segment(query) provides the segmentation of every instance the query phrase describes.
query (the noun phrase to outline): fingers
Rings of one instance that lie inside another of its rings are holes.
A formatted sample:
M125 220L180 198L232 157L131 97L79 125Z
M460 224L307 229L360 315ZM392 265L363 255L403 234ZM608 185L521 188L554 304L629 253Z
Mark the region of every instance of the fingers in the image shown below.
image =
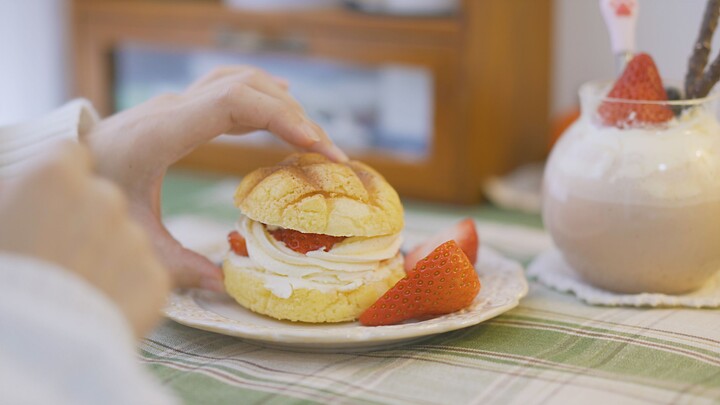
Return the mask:
M135 218L143 227L150 237L153 245L161 261L170 273L171 278L175 287L186 288L201 288L216 291L224 291L222 271L205 257L182 246L166 229L159 219L146 209L142 207L131 209Z
M319 126L307 118L302 111L298 111L293 105L268 95L250 86L244 85L234 85L227 95L230 111L233 121L237 124L246 125L258 129L266 129L294 146L324 154L332 160L340 162L348 161L348 157L336 146Z
M348 159L331 141L322 129L309 119L295 99L290 96L285 89L266 73L255 69L241 68L222 68L202 79L186 92L139 106L100 123L87 137L90 145L108 155L101 160L99 166L102 172L108 172L107 167L120 167L128 179L117 181L122 184L137 183L139 179L152 178L199 146L222 134L240 134L258 130L267 130L294 146L324 154L334 161L344 161ZM117 161L118 150L127 152L132 149L133 153L129 157L135 164ZM122 140L108 143L103 141L110 133L128 133Z
M326 155L332 160L339 162L343 162L348 160L347 155L333 143L329 137L321 127L307 118L301 106L286 90L282 88L270 79L269 75L263 72L259 72L248 81L248 85L253 89L277 99L286 104L284 106L279 104L278 108L288 108L298 110L304 119L299 129L315 142L308 146L293 141L292 130L285 131L287 124L293 125L285 121L282 113L275 115L276 122L271 121L266 129L292 144L299 147ZM233 79L233 76L229 76L228 79Z
M269 79L254 79L246 83L253 89L277 99L286 104L287 107L294 109L304 115L305 113L303 108L298 101L289 94L287 90Z
M124 297L128 292L141 286L146 293L143 299L121 299L126 314L135 328L136 336L140 337L149 332L158 320L170 289L170 277L167 270L158 259L152 249L145 231L137 224L133 222L126 222L118 232L124 232L126 236L128 252L134 255L137 268L133 271L126 271L120 276L116 276L112 283L117 289L117 293Z
M186 95L154 115L155 126L143 116L135 130L142 132L142 136L134 136L132 140L133 155L130 159L137 160L139 164L123 166L123 171L137 171L152 164L151 174L156 175L199 146L222 134L231 133L245 133L261 129L267 129L293 145L301 148L308 149L322 139L309 119L294 105L266 94L253 88L247 83L234 83L220 88L206 89L190 97ZM143 176L143 173L132 173L131 180Z
M255 69L242 65L235 66L223 66L213 69L210 73L203 76L188 87L187 91L192 91L198 89L207 87L207 85L214 83L228 76L241 74L248 75L253 73Z
M90 182L89 192L93 195L84 198L95 207L88 207L88 211L94 210L100 213L99 217L88 217L96 227L95 239L99 241L95 246L95 256L94 263L87 263L91 273L84 275L112 298L128 319L138 337L142 336L150 330L160 317L160 311L164 305L170 286L170 278L167 270L158 259L147 234L137 222L130 220L127 200L118 188L112 183L103 179L94 179ZM85 248L93 248L86 244Z
M93 171L94 161L91 152L87 147L79 143L71 142L71 149L73 149L73 159L75 160L75 164L83 170Z
M280 77L271 75L263 70L251 66L241 65L237 65L233 66L223 66L215 69L192 84L188 89L190 91L202 88L226 79L229 77L234 76L236 80L242 81L251 76L256 75L261 75L265 76L280 87L286 90L289 86L289 82L285 79Z
M242 66L240 67L225 67L217 69L197 83L207 86L211 85L221 92L224 101L223 105L228 108L232 123L232 128L226 132L235 133L243 133L251 129L266 129L295 146L323 154L332 160L342 162L348 160L346 154L335 145L324 131L306 116L301 106L287 91L287 82L280 80L261 70Z
M292 97L288 91L289 83L284 79L277 78L262 70L247 68L236 69L228 68L222 68L221 74L217 74L210 83L213 87L221 90L229 88L234 84L239 83L243 83L261 92L276 98L285 102L302 112L302 108L298 102Z
M170 269L176 286L182 288L200 288L208 290L221 292L224 291L224 285L222 279L222 271L205 257L197 253L185 248L181 248L176 254L174 262Z
M42 167L32 173L21 183L9 204L0 209L0 250L7 250L35 257L60 266L69 272L83 278L113 301L139 335L147 332L157 319L169 288L168 274L156 257L147 237L140 227L129 218L127 199L116 185L107 180L98 178L92 171L90 157L85 148L77 144L69 143L56 147L57 153ZM10 243L2 241L2 236L9 236ZM12 232L1 232L10 228Z
M84 184L91 174L91 161L90 156L86 148L73 142L59 142L57 147L47 156L35 156L37 161L19 176L5 183L5 188L15 190L13 193L19 193L34 199L39 197L30 197L41 195L63 195L67 193L78 193L85 189ZM12 193L2 193L7 197ZM55 208L49 205L49 209Z
M258 71L246 78L245 82L251 87L261 92L278 99L288 104L288 106L293 107L303 113L303 108L299 103L288 91L288 84L286 80L284 85L271 75L263 71ZM230 75L225 80L227 85L231 85L234 81L239 83L238 77Z
M91 178L91 189L94 195L90 200L96 203L102 204L109 217L122 217L123 219L128 216L128 202L126 197L118 186L108 180L98 177Z
M288 80L284 78L276 76L272 76L273 81L281 87L285 89L285 90L289 89L290 84Z
M345 162L349 160L348 156L338 147L333 143L323 129L316 124L312 123L316 131L321 134L321 141L311 146L308 150L315 152L320 153L326 156L332 160L336 162Z
M313 124L295 105L271 96L256 89L245 83L231 85L224 96L225 106L228 110L233 127L249 127L255 129L266 129L293 145L303 148L308 148L322 140L322 136Z
M59 142L57 148L54 149L48 159L44 160L41 165L33 170L29 176L43 176L48 172L54 175L59 174L64 174L70 177L88 175L92 169L92 162L90 154L87 148L75 142L68 141Z

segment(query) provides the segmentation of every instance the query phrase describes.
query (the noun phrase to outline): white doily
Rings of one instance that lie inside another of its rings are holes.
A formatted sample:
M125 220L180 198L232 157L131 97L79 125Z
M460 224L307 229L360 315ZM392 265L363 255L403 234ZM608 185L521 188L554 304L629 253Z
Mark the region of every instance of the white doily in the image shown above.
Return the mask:
M683 295L671 295L656 293L626 294L613 293L590 285L577 275L565 261L557 249L551 249L537 256L528 267L527 273L528 277L535 279L544 285L561 292L571 292L586 303L594 305L621 306L684 307L701 308L720 307L720 272L714 276L699 290Z

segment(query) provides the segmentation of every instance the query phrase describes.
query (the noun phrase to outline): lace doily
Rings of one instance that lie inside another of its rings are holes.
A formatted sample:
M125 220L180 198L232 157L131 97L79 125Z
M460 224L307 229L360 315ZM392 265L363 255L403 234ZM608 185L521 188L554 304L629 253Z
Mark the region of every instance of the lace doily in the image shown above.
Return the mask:
M720 271L701 288L691 293L680 295L672 295L656 293L624 294L610 292L593 286L585 281L566 263L558 249L551 249L537 256L528 267L527 272L528 277L535 279L544 285L561 292L570 292L586 303L594 305L621 306L681 307L702 308L720 307Z

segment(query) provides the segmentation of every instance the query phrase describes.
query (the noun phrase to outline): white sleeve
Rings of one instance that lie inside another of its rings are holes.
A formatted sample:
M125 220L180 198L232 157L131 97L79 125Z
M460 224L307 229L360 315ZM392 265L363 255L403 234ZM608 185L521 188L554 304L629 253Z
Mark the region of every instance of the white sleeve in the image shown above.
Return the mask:
M0 253L0 403L45 404L173 404L176 400L158 384L136 359L135 342L127 321L107 297L80 278L55 265L26 257Z
M97 114L90 103L84 99L78 99L68 103L47 115L28 122L10 126L0 127L0 179L4 178L13 177L42 161L47 153L53 150L53 146L64 140L71 140L76 141L90 129L99 119Z

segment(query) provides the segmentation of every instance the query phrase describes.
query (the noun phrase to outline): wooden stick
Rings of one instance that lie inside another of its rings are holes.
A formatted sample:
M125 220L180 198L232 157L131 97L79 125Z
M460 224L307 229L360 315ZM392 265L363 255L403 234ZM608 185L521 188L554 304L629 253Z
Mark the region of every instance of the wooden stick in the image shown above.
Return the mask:
M703 97L698 94L698 89L699 81L703 81L703 86L707 86L707 75L703 76L703 72L708 61L711 48L712 37L717 27L720 14L720 0L708 0L705 11L699 34L697 39L688 65L688 69L685 80L685 86L686 98L692 98Z
M708 68L704 75L699 80L695 82L694 86L694 90L692 94L692 98L701 98L707 96L710 92L715 84L720 80L720 55L718 55Z

